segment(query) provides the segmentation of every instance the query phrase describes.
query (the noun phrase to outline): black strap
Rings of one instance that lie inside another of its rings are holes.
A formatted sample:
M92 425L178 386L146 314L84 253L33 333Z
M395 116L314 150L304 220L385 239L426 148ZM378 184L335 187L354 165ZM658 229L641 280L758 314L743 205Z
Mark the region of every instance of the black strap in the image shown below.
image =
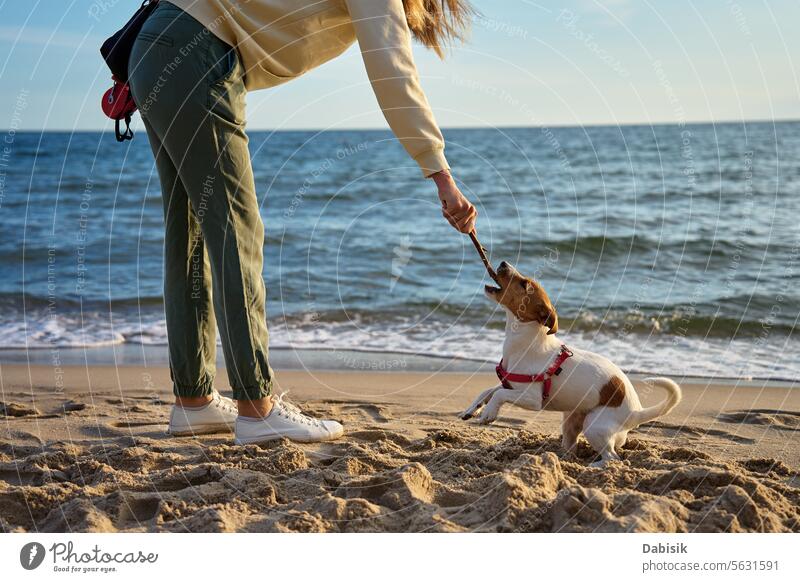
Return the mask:
M131 115L127 114L124 119L126 127L124 132L120 132L120 125L121 119L117 119L115 122L115 134L117 142L123 142L127 140L132 140L134 133L130 127L131 119Z

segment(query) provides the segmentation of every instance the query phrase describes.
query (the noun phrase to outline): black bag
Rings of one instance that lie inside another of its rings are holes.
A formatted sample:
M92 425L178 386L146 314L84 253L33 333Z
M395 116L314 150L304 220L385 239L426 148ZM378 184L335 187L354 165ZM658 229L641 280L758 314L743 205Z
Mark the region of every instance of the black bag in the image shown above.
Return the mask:
M130 93L128 64L133 45L144 23L158 4L158 0L144 0L141 6L123 28L118 31L104 42L100 49L101 54L106 63L111 70L114 84L104 95L101 102L101 106L105 114L115 121L115 135L118 142L122 142L133 138L133 132L130 127L131 117L137 108ZM120 126L123 119L126 126L125 130L121 131Z
M141 6L123 28L118 31L104 42L100 49L101 54L117 81L127 83L129 78L128 63L133 44L145 21L158 4L158 0L144 0Z

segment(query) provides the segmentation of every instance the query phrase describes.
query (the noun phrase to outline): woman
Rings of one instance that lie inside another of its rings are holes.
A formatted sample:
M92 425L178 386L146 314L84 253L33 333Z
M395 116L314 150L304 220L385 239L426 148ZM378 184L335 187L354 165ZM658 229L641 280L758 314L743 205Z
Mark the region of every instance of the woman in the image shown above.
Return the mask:
M244 128L246 91L277 86L341 54L357 39L376 97L393 132L427 178L434 180L446 219L461 233L473 230L477 211L454 184L445 156L443 138L420 87L410 45L410 34L441 56L444 42L462 38L472 10L464 0L223 0L161 0L143 27L132 50L130 85L147 130L161 182L165 215L165 300L171 372L176 400L170 419L170 434L185 435L234 429L237 444L259 442L280 438L311 441L336 439L344 432L339 422L314 420L280 397L272 397L273 372L269 366L262 250L264 234ZM213 390L217 326L236 405Z

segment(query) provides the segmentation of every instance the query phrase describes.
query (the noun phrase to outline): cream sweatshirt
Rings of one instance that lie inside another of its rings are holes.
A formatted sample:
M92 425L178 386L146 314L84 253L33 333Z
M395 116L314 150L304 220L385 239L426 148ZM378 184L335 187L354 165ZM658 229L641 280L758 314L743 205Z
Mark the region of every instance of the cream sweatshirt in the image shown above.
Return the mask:
M195 18L219 38L237 49L246 71L245 84L249 91L275 86L297 77L342 53L357 40L377 100L390 127L411 157L417 162L426 177L438 171L449 168L444 153L444 140L420 84L411 48L411 36L406 21L402 0L168 0Z

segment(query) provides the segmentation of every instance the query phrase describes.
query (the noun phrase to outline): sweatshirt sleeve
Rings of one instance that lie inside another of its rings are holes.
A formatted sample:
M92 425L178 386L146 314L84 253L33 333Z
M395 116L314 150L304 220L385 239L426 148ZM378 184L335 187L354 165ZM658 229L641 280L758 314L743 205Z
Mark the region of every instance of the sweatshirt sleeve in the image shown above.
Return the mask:
M407 25L402 0L345 0L347 5L368 75L380 107L391 129L409 154L417 163L426 177L441 170L449 169L444 153L444 140L420 84L411 48L410 32Z

